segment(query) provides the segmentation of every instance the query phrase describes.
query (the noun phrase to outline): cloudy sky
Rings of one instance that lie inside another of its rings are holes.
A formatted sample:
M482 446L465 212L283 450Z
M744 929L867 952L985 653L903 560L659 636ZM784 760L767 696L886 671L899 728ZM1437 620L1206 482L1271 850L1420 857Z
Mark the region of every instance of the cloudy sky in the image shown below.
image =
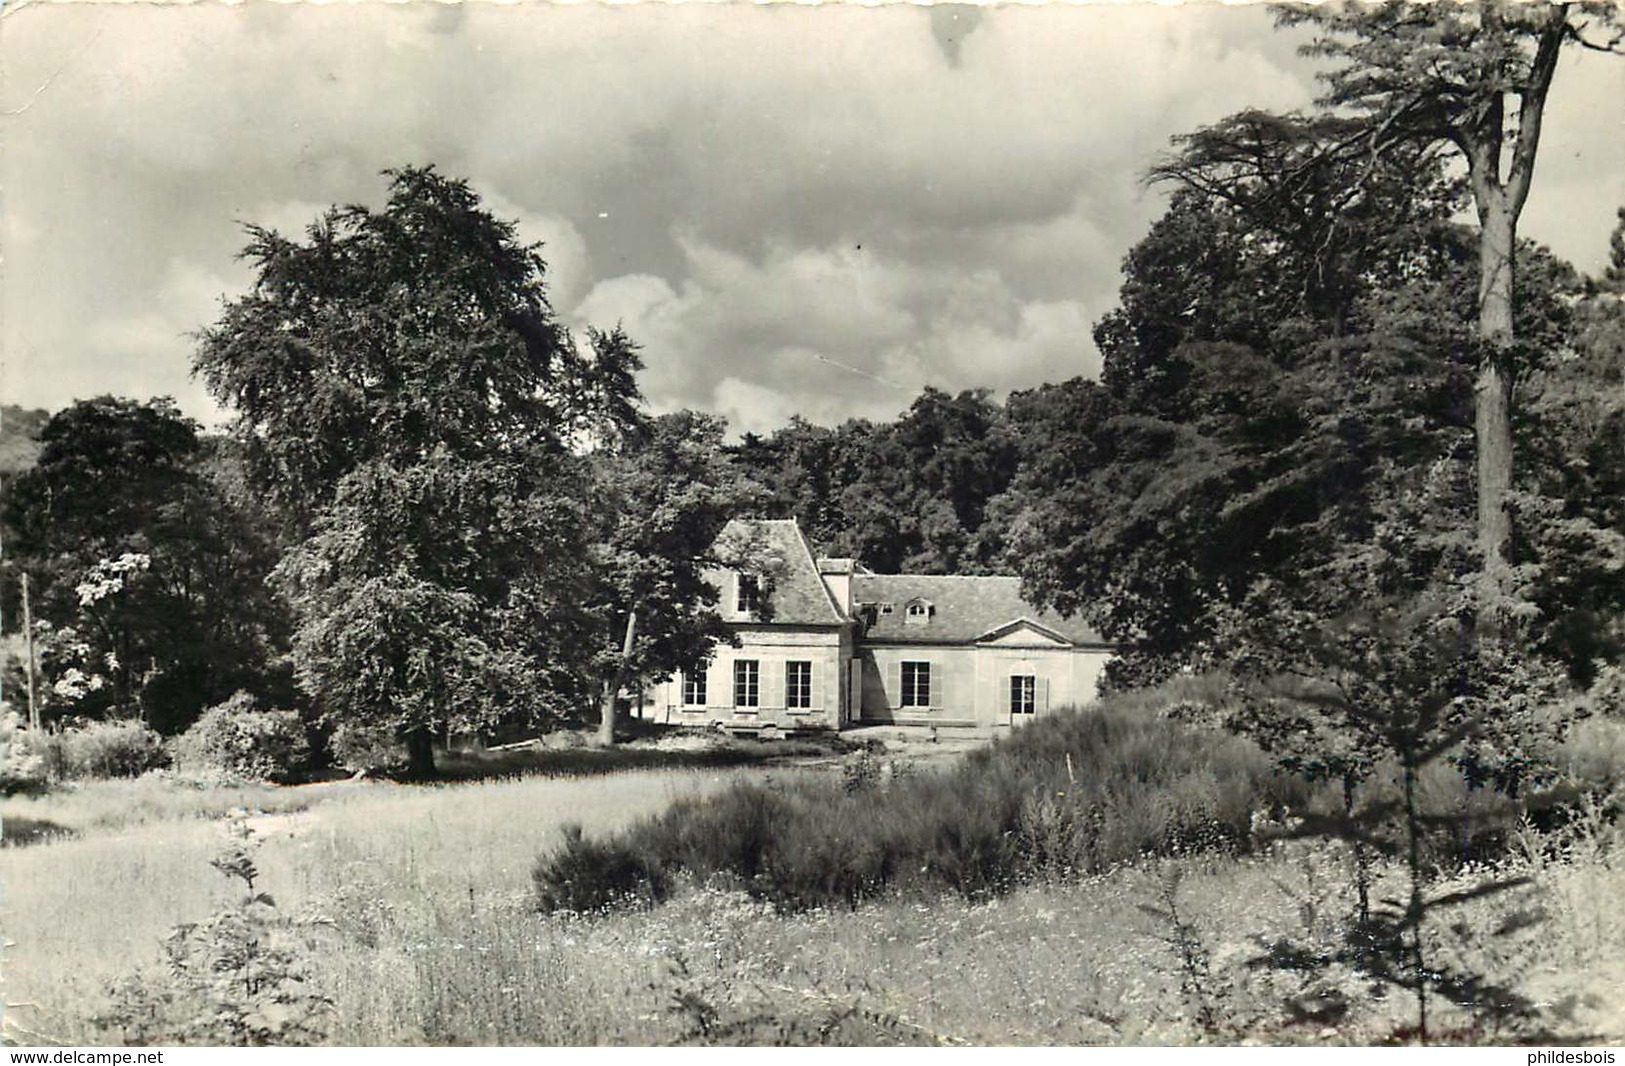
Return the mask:
M190 333L215 319L221 300L247 289L240 220L297 232L330 203L382 203L381 168L430 162L473 183L491 207L545 246L555 310L572 326L623 324L646 351L642 390L657 411L693 406L728 416L736 431L773 429L798 412L817 422L895 415L923 387L1017 389L1099 370L1089 327L1113 305L1121 258L1163 206L1138 177L1173 136L1247 106L1303 107L1314 93L1313 69L1258 8L1141 6L953 7L572 6L459 4L71 4L40 1L9 9L0 25L0 397L48 409L100 393L174 396L189 414L214 424L221 414L189 373ZM1590 270L1603 262L1616 207L1625 203L1625 60L1573 54L1560 71L1524 231Z

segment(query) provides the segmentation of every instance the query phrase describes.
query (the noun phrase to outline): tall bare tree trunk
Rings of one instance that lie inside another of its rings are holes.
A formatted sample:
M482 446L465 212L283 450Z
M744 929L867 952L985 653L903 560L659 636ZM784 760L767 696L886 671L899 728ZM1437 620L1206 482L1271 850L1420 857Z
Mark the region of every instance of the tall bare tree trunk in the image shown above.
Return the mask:
M1514 338L1513 303L1515 218L1501 190L1485 190L1480 206L1481 232L1478 333L1483 345L1476 385L1475 424L1477 443L1478 507L1478 542L1483 558L1487 594L1504 591L1513 537L1508 497L1512 487L1513 461L1511 410L1510 352Z
M1475 421L1478 486L1478 541L1483 559L1483 584L1478 614L1480 623L1495 627L1501 601L1510 590L1513 531L1509 503L1514 463L1511 424L1512 355L1515 340L1513 306L1517 223L1531 187L1547 99L1561 48L1569 32L1566 4L1556 4L1546 11L1545 22L1538 31L1526 82L1518 91L1515 133L1508 137L1508 99L1497 86L1467 124L1457 129L1456 138L1467 159L1470 182L1480 224L1480 266L1478 330L1483 349L1476 387ZM1502 15L1493 5L1483 9L1486 28L1501 28Z
M613 747L618 696L627 679L637 626L637 609L632 607L628 614L620 659L614 676L607 686L603 698L597 736L598 746Z

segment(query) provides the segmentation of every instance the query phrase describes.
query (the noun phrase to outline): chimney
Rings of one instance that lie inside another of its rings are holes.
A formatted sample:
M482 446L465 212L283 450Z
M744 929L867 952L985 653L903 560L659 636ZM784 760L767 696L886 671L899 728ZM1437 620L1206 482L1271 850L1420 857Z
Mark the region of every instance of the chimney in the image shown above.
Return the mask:
M851 597L852 575L855 569L854 560L847 558L818 558L817 565L820 575L843 616L851 618L853 605Z

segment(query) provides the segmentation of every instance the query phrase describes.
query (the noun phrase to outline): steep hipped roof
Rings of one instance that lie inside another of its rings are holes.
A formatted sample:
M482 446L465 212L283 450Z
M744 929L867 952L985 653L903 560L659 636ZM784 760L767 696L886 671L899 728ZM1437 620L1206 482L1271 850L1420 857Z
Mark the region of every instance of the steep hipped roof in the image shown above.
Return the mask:
M761 575L766 593L766 609L760 621L784 625L834 625L847 623L821 577L810 546L794 520L736 519L729 522L717 540L716 551L730 568L707 571L707 579L723 593L722 616L729 621L751 621L737 617L731 597L733 587L731 571Z
M1051 611L1039 611L1021 597L1019 578L999 576L925 576L856 574L852 579L852 598L856 605L892 605L891 613L870 612L875 620L863 634L866 640L942 643L970 643L1018 619L1028 619L1076 645L1104 645L1105 639L1079 619L1066 619ZM924 621L908 621L906 607L911 601L929 605L930 612Z

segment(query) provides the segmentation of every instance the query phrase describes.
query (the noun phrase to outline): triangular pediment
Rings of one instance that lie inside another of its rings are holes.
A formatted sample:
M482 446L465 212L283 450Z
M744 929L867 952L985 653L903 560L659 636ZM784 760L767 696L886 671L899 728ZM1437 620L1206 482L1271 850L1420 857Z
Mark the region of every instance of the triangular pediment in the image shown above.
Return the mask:
M1023 646L1070 647L1073 643L1056 631L1031 619L1022 617L1000 625L978 637L976 643L997 646Z

